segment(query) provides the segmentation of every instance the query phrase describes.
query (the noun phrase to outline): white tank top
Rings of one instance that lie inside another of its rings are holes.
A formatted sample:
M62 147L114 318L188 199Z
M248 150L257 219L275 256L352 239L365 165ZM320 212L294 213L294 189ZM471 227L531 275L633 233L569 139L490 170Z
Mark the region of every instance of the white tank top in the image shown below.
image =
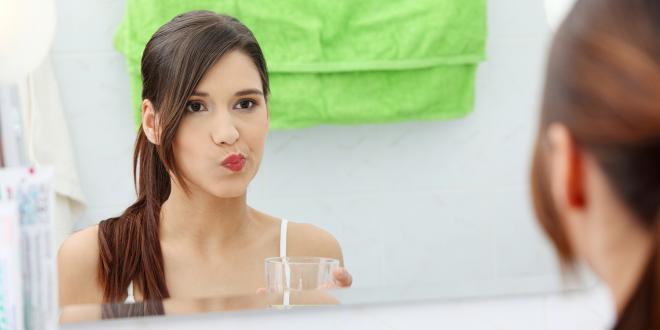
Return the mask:
M281 222L280 235L280 245L279 243L280 251L280 257L286 257L287 247L287 238L288 220L282 218ZM123 303L135 303L134 291L133 286L133 282L131 282L128 287L127 292L127 297ZM285 305L288 305L288 297L285 297Z

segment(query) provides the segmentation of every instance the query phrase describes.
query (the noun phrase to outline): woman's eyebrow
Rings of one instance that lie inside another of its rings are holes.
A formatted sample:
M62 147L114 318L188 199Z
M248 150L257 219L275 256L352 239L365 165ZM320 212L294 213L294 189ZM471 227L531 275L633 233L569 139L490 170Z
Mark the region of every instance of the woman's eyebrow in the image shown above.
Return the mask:
M208 97L209 95L209 93L201 91L194 91L191 95L191 96Z
M259 89L245 89L239 91L235 93L235 96L253 95L255 94L259 95L263 95L263 92ZM190 95L193 96L204 97L208 97L209 93L202 91L195 91Z
M259 95L263 95L263 92L259 89L243 89L245 90L241 90L235 93L235 96L254 95L255 94Z

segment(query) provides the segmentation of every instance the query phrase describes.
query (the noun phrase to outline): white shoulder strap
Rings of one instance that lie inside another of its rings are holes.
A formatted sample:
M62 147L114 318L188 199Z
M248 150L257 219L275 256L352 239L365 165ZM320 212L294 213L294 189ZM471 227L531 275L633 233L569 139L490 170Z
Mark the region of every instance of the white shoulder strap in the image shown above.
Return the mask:
M282 219L281 221L280 242L280 257L286 257L287 255L287 234L288 220Z
M287 234L288 220L282 219L281 223L280 238L280 257L286 258L287 254ZM285 258L284 267L286 286L290 288L290 268ZM289 306L290 302L290 294L289 290L285 290L283 294L283 306Z

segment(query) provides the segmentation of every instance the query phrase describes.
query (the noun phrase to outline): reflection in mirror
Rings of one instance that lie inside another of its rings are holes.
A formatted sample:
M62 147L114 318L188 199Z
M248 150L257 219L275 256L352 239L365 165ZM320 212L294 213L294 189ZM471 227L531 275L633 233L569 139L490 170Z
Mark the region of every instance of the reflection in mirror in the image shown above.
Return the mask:
M247 204L247 188L261 165L270 118L268 104L270 87L265 61L259 45L249 29L235 18L208 11L190 11L176 16L158 29L146 44L141 61L142 83L141 124L135 146L136 163L137 200L118 217L111 218L73 235L63 243L59 255L60 301L62 305L90 302L116 303L158 299L248 294L264 289L264 263L269 257L280 256L278 267L267 268L269 278L283 279L276 289L287 292L295 288L344 287L351 285L350 274L342 268L343 258L339 244L333 236L317 227L279 219L256 210ZM288 258L289 255L315 257L302 260Z
M519 20L515 26L510 23L511 4L503 0L422 0L404 4L394 1L345 2L343 9L334 2L317 1L315 6L286 7L291 3L250 2L241 8L210 8L201 12L194 1L169 5L174 1L89 1L83 6L72 0L57 1L57 30L50 57L24 81L0 92L0 110L17 109L13 120L26 123L18 143L9 148L3 131L3 151L16 150L15 159L54 168L53 230L59 250L59 284L48 287L59 294L62 321L102 319L104 315L154 314L248 308L278 308L263 302L263 295L280 295L281 306L292 306L310 287L304 278L314 278L311 288L336 289L326 293L346 305L534 293L576 289L591 285L589 278L565 284L550 246L535 223L529 199L528 173L544 59L549 33L542 1L516 4ZM328 269L314 270L316 275L296 275L296 257L314 257L337 261ZM268 272L268 258L283 258L273 274ZM132 172L134 151L138 170Z

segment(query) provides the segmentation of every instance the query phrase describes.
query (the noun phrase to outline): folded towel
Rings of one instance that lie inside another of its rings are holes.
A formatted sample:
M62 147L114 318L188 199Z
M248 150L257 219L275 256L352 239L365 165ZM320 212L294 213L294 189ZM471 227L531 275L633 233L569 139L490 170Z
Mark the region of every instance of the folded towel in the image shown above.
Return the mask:
M417 0L413 1L373 0L350 1L302 0L272 1L198 0L186 1L164 0L128 0L126 14L115 37L115 47L126 56L131 80L131 88L138 123L141 88L139 65L143 49L152 34L162 25L178 14L192 10L207 9L236 17L251 29L262 47L270 72L272 96L269 104L272 128L294 128L326 123L344 124L399 121L417 119L441 119L463 117L473 108L475 75L478 63L485 58L486 28L486 0Z

